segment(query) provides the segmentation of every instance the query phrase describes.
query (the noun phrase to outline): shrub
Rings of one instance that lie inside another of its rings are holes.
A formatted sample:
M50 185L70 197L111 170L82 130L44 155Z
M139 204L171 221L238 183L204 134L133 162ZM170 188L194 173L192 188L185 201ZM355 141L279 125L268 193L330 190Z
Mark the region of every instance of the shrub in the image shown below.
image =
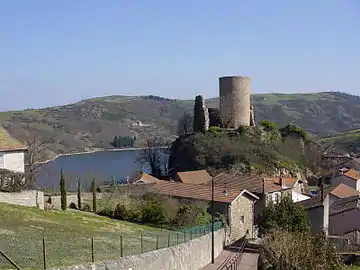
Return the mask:
M297 126L292 124L289 124L279 130L281 134L281 136L285 137L292 136L303 139L305 141L309 140L308 139L308 136L306 132L301 128Z
M311 236L309 232L290 232L275 230L265 236L262 241L259 269L298 269L305 270L322 269L335 270L342 269L342 264L339 256L336 252L335 248L326 238L319 235L315 237Z
M142 222L145 223L149 224L158 225L157 226L165 224L167 220L166 219L164 208L162 204L158 199L154 198L150 198L146 200L145 200L143 204L141 209L142 217Z
M179 228L195 226L207 224L211 222L211 216L207 211L207 204L202 202L183 202L180 206L177 214L175 218L173 219L172 224L175 227Z
M113 213L114 218L121 220L132 220L133 216L130 209L124 204L122 204L118 203L114 210L114 215Z
M97 206L96 191L97 193L96 188L96 180L97 179L93 178L92 183L91 190L92 188L92 193L93 207L93 211L96 212L97 210Z
M81 199L81 189L80 180L78 181L77 190L77 199L78 209L81 209L82 208Z
M114 213L115 213L114 209L113 209L110 207L105 207L96 213L99 215L104 216L111 218L114 218Z
M265 131L272 131L276 129L276 124L267 120L261 120L259 123L259 125L263 127Z
M211 126L210 128L209 126L208 132L214 133L218 133L223 131L222 128L215 126Z
M87 212L91 212L91 207L87 204L86 204L82 207L81 211Z
M78 210L78 209L77 205L73 202L71 202L69 206L70 209L73 209Z

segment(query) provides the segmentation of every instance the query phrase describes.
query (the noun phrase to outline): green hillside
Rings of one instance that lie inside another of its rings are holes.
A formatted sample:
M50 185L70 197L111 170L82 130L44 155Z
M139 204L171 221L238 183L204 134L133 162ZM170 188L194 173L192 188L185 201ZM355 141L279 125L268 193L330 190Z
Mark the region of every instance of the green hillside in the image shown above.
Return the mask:
M68 105L38 109L31 109L22 111L0 112L0 125L4 126L12 136L23 141L30 137L36 136L40 140L44 142L49 150L47 157L57 154L82 151L97 148L108 148L110 140L115 136L137 136L137 143L140 147L146 138L156 133L164 137L173 138L176 134L178 120L185 111L193 112L193 100L176 100L152 96L110 96L90 99ZM325 93L302 94L258 94L252 96L252 102L254 106L256 122L265 119L275 122L280 126L285 125L290 122L300 126L313 135L320 137L360 128L360 97L338 92L323 92ZM218 97L206 101L208 107L218 107ZM141 127L135 124L141 120Z
M160 245L164 246L167 245L168 233L164 231L148 227L101 217L90 213L85 213L78 211L45 211L34 208L24 207L0 203L0 250L10 257L22 269L43 269L43 239L45 239L47 265L48 269L52 267L78 264L84 262L91 262L92 258L91 245L91 237L94 237L94 253L96 261L118 258L120 254L121 247L120 242L120 234L123 238L123 250L124 256L141 252L140 238L142 233L144 242L144 251L154 250L156 246L156 236L159 236ZM0 254L0 269L11 269L11 267Z

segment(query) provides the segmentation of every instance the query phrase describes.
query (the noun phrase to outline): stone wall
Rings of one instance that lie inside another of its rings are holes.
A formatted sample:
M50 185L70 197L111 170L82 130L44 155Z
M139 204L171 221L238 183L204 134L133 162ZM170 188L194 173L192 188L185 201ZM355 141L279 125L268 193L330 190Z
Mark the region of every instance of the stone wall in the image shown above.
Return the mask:
M229 223L230 229L230 242L236 241L244 236L246 236L251 239L253 235L254 215L254 201L245 195L240 197L230 205L230 211Z
M0 192L0 201L1 203L5 203L19 205L31 207L38 207L38 208L43 210L44 208L44 196L43 192L35 190L26 190L28 191L16 192Z
M123 269L142 270L146 269L149 270L191 270L200 269L211 262L211 234L209 234L204 236L179 245L154 251L134 256L128 256L123 258L119 258L119 260L112 260L69 267L55 268L52 270L71 270L75 269L80 270L119 270ZM225 243L225 232L223 228L215 232L215 257L217 257L223 249L224 241Z

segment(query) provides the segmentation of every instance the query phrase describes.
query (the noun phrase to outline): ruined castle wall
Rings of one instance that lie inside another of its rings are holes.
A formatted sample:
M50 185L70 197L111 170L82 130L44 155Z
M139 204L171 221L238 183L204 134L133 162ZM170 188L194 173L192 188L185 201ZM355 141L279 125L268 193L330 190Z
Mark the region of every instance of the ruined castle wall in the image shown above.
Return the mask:
M246 126L250 126L250 98L251 94L250 83L250 78L241 76L230 76L226 77L220 77L219 80L220 104L220 116L222 124L225 128L237 128L242 125Z

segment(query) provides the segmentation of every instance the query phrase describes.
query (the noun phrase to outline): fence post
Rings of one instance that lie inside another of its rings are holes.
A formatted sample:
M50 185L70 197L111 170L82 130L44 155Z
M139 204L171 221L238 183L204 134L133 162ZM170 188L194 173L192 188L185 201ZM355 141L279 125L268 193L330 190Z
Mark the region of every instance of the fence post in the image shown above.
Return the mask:
M46 249L45 238L43 238L43 265L44 269L47 269L46 260Z
M170 240L171 236L169 231L168 236L168 247L170 247Z
M178 246L179 242L179 233L177 231L176 238L176 243Z
M158 251L159 247L159 237L160 236L156 235L156 248Z
M120 246L121 250L120 251L120 256L123 257L123 238L124 237L120 236Z
M191 241L193 237L192 233L193 235L192 229L190 232L190 239Z
M184 231L184 242L186 242L186 231Z
M140 238L141 242L141 253L143 253L143 237L142 233Z
M92 236L91 241L91 246L92 258L92 262L95 262L94 253L94 239Z

